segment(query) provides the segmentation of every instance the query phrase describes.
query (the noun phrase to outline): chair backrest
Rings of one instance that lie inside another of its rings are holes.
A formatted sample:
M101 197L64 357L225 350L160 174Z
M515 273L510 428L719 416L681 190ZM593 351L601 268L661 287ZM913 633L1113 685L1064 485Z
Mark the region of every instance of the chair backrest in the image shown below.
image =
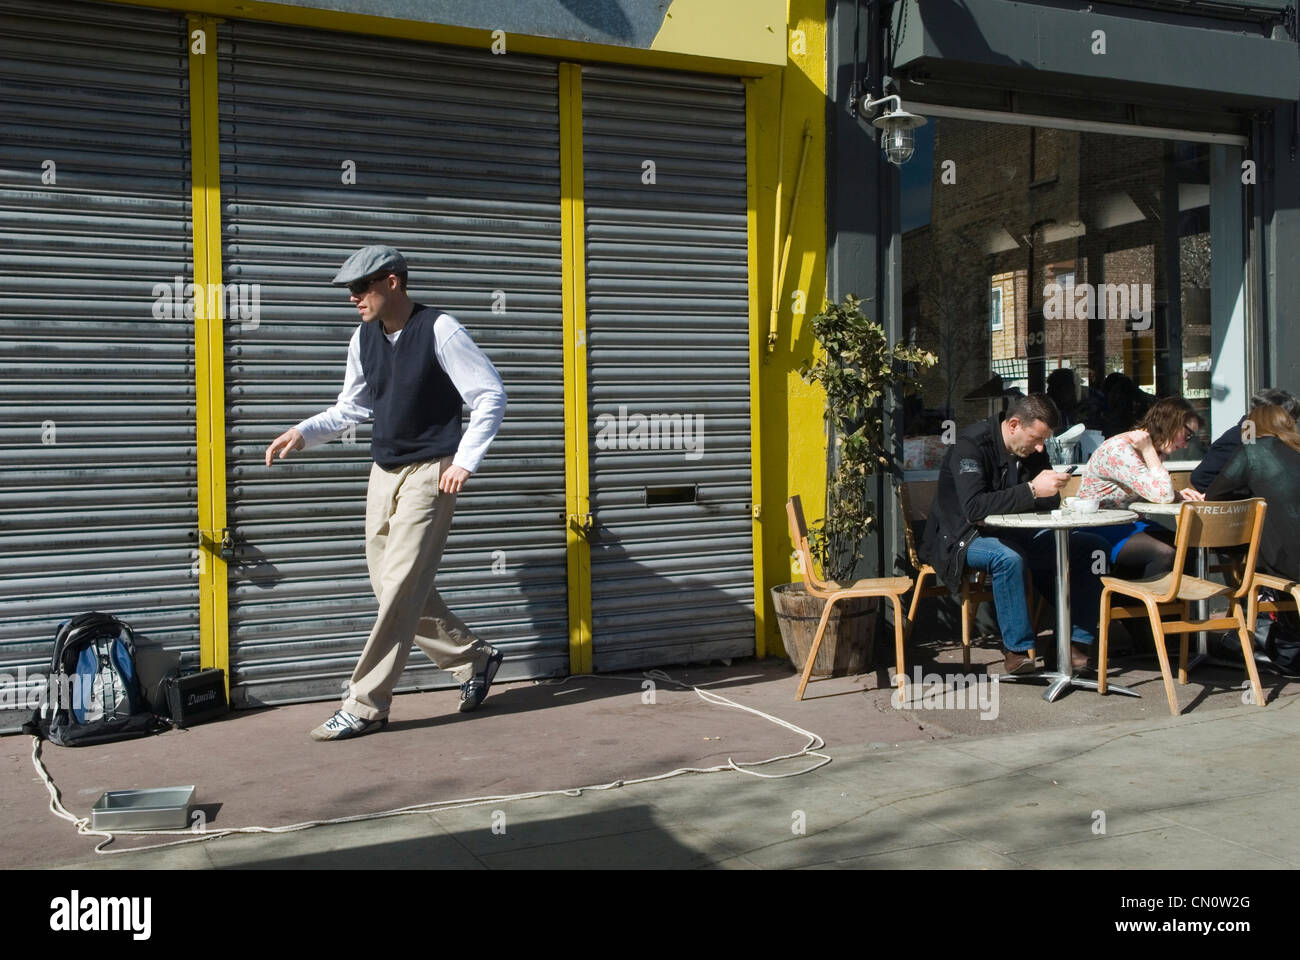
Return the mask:
M1076 473L1068 479L1060 491L1060 496L1063 498L1069 496L1076 496L1084 478L1080 474Z
M790 524L790 529L792 540L797 549L802 541L807 539L807 527L804 515L800 496L795 495L789 498L787 505L787 511Z
M824 595L827 587L815 574L807 537L807 528L800 496L794 495L787 501L787 511L792 541L799 558L801 571L804 577L805 589L812 595Z
M1260 498L1239 501L1187 501L1182 504L1178 518L1174 583L1175 589L1186 560L1188 548L1210 549L1248 545L1244 565L1228 571L1238 581L1234 596L1245 595L1253 576L1267 502Z
M904 534L911 564L914 569L919 570L922 565L918 552L918 544L929 515L937 489L937 481L915 481L902 483L898 488L900 503L904 519Z
M1191 479L1192 471L1187 471L1169 471L1173 489L1176 492L1191 486Z

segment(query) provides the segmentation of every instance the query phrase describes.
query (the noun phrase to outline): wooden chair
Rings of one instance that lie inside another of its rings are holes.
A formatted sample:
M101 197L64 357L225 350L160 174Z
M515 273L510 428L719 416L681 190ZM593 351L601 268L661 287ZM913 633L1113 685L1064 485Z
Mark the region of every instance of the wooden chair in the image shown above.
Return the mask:
M1292 581L1255 570L1253 574L1251 587L1249 592L1246 619L1247 624L1253 629L1258 612L1276 612L1287 610L1300 612L1300 582ZM1290 594L1290 598L1280 598L1276 600L1260 601L1258 592L1260 588L1269 588L1283 594Z
M908 612L908 625L909 633L921 599L948 595L948 588L938 581L937 574L932 566L921 561L918 552L918 540L924 529L937 488L937 481L916 481L900 484L899 495L904 521L904 536L912 568L917 571L916 584ZM981 572L963 579L960 596L961 600L962 642L963 666L969 667L974 623L980 604L995 600L988 575ZM1034 615L1036 623L1041 609L1041 599ZM1031 660L1035 657L1035 651L1032 647L1027 653ZM926 587L927 576L936 582Z
M1246 668L1256 703L1262 706L1264 701L1252 648L1253 622L1248 621L1246 611L1256 578L1254 570L1266 504L1261 498L1243 501L1205 502L1183 502L1178 517L1175 566L1169 574L1146 581L1130 581L1110 576L1102 576L1098 661L1098 692L1105 694L1109 626L1111 620L1147 616L1150 621L1171 713L1176 716L1180 711L1164 640L1167 634L1180 634L1179 683L1186 684L1189 633L1236 628L1241 639ZM1190 548L1218 548L1248 545L1243 566L1231 572L1227 586L1183 573ZM1191 604L1225 596L1230 604L1229 615L1192 620ZM1141 602L1112 607L1112 599L1117 595ZM1166 622L1165 616L1181 614L1181 619Z
M826 602L798 688L796 698L801 701L811 675L819 648L834 605L843 599L865 597L890 597L894 612L896 669L895 684L901 688L906 682L904 658L904 621L900 597L914 586L911 577L893 577L865 579L846 585L820 580L814 572L800 496L795 495L788 500L787 509L792 540L797 550L805 589L811 596L823 598Z

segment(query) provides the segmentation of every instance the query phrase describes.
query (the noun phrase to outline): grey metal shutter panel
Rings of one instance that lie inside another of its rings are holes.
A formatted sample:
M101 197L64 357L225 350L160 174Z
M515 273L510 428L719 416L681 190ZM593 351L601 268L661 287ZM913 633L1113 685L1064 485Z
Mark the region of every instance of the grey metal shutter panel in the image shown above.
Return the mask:
M591 547L594 669L611 670L754 654L755 639L751 523L745 97L742 81L635 69L583 67L583 111L591 488L595 524ZM651 449L637 449L634 415L703 417L703 445L697 459L685 446L686 437L673 430L667 449ZM599 442L601 414L625 423L621 443Z
M141 632L143 645L196 653L198 646L196 435L192 320L155 317L154 285L192 280L186 40L182 19L175 14L85 3L0 1L0 344L4 374L0 381L0 673L47 671L56 625L70 616L95 608L117 614ZM31 711L4 711L0 729L11 730ZM43 161L53 161L54 183L42 183Z
M229 515L237 556L230 569L231 694L237 705L338 697L357 660L375 615L363 544L370 428L358 428L354 445L333 442L265 468L264 446L286 428L332 404L342 386L348 341L359 320L345 290L328 284L345 258L362 245L385 242L402 250L411 265L411 296L455 315L498 367L510 398L506 419L479 472L461 495L437 582L446 601L480 636L507 651L500 679L559 675L569 669L565 532L561 234L557 66L529 58L233 21L221 26L220 97L225 280L260 285L260 319L226 324ZM446 686L454 682L415 649L398 690ZM356 184L343 184L344 161L355 162Z

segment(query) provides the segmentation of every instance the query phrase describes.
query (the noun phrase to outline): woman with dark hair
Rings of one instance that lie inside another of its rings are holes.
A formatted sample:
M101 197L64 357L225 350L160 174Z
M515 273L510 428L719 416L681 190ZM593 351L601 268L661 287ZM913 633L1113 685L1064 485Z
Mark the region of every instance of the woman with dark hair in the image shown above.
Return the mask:
M1135 429L1111 437L1097 449L1082 472L1083 479L1077 495L1080 499L1099 500L1103 507L1122 508L1135 501L1170 503L1179 500L1202 500L1205 496L1190 488L1176 492L1163 462L1173 452L1183 449L1200 428L1200 418L1189 402L1180 397L1168 397L1155 402ZM1174 560L1172 536L1144 521L1134 523L1093 529L1111 545L1109 561L1112 566L1138 570L1142 579L1156 578L1172 570Z
M1282 405L1266 404L1254 408L1242 424L1242 446L1219 474L1206 492L1206 500L1225 500L1262 497L1267 501L1266 521L1261 536L1258 562L1265 572L1291 580L1300 580L1300 435L1296 429L1296 422Z

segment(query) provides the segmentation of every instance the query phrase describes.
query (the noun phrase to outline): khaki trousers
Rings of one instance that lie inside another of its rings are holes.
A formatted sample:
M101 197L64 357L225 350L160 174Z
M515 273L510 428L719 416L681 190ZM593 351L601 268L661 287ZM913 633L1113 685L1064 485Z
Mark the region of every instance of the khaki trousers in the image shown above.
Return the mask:
M440 473L453 463L450 455L439 461L429 461L388 469L373 463L367 491L366 552L370 580L379 605L378 616L352 676L343 709L366 720L388 716L394 688L408 659L412 639L438 667L451 672L458 682L464 683L491 652L445 604L433 584L454 512L456 496L438 491Z

